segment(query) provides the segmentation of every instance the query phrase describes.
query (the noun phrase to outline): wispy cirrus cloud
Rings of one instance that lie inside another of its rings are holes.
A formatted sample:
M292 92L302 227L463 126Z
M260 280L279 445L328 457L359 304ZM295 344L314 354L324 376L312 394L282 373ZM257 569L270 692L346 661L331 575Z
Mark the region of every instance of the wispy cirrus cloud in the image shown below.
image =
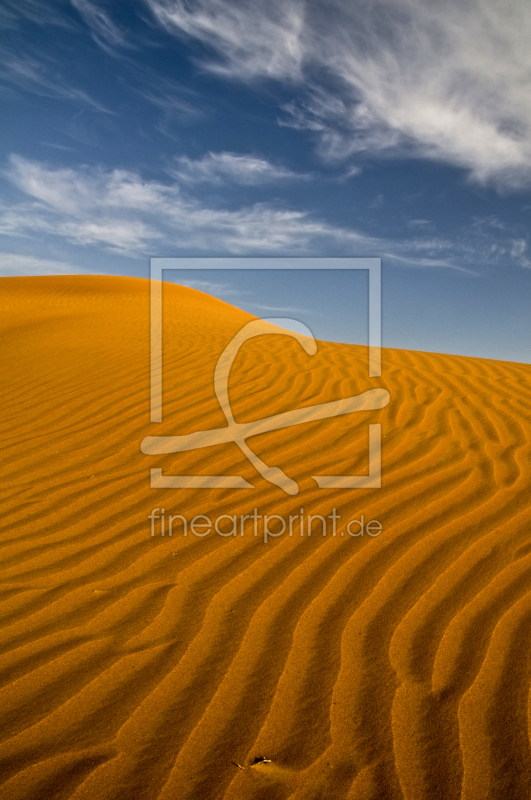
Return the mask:
M100 7L89 0L71 0L72 6L76 9L83 20L90 30L93 38L98 45L111 54L114 55L116 48L129 48L133 46L124 33L112 20L108 14Z
M192 159L184 155L174 160L175 164L168 171L171 176L184 183L191 184L205 183L220 185L226 183L231 183L246 186L252 186L289 180L305 180L311 176L298 174L286 168L275 165L264 159L256 156L226 152L215 153L209 152L200 159Z
M390 248L382 241L382 257L420 267L447 267L462 272L477 275L486 267L515 265L522 268L531 268L531 262L528 257L529 239L527 232L520 226L515 224L506 225L495 218L490 217L485 219L476 218L472 223L464 225L456 231L451 239L433 234L434 227L428 220L411 220L408 226L419 233L415 237L402 240L399 245Z
M252 301L247 303L248 307L258 311L265 311L279 313L307 313L308 309L292 306L266 305L268 304L257 303ZM320 316L320 312L312 311L312 312Z
M44 3L40 0L3 0L0 10L0 28L17 29L22 20L27 20L40 26L47 25L65 29L73 29L72 23L64 13L64 6L55 0Z
M517 0L384 0L351 2L347 0L303 0L282 3L257 0L227 4L219 0L198 0L192 4L179 0L145 0L158 22L177 36L199 39L212 55L203 56L203 68L245 81L266 77L299 84L306 89L306 98L288 107L284 123L312 129L319 137L322 153L336 159L356 152L399 153L439 160L464 168L478 182L494 181L501 187L517 189L531 184L531 5Z
M213 207L203 200L185 193L179 184L144 179L137 172L84 167L60 168L12 155L4 175L20 193L20 199L0 207L0 234L30 237L37 235L61 238L76 245L99 247L118 254L142 257L164 250L245 254L300 254L332 252L339 254L375 255L415 267L449 269L476 275L479 266L512 263L524 267L530 267L527 234L515 226L494 226L493 219L479 220L465 227L451 240L429 233L399 240L374 237L361 231L335 226L303 210L280 208L271 203L260 203L228 209Z
M198 279L182 279L178 278L175 282L181 285L204 292L222 299L230 298L232 302L238 302L253 313L260 313L264 311L279 313L307 313L309 309L293 306L286 306L266 304L258 301L254 291L237 287L226 282L222 282ZM320 313L314 310L311 312L320 316Z
M240 297L250 295L247 291L235 288L225 283L197 279L197 280L180 279L175 281L181 285L220 297Z
M177 119L181 122L186 121L196 121L205 115L206 111L205 101L190 90L185 89L177 83L173 81L155 74L143 74L141 85L135 87L135 92L154 106L163 113L165 120Z
M222 58L207 58L202 64L212 72L246 80L264 76L284 79L288 77L299 80L302 76L302 63L305 57L306 46L303 40L305 35L303 3L290 0L270 0L266 3L260 0L249 5L241 2L230 4L221 0L201 0L192 7L183 0L147 0L147 4L160 24L177 35L193 37L205 43Z
M177 183L166 184L156 181L146 181L136 172L120 170L56 168L12 155L5 176L23 194L25 199L5 206L0 216L0 232L12 235L29 235L36 232L59 236L79 245L101 245L115 252L145 256L157 241L159 247L170 245L180 250L190 248L202 251L214 250L226 252L304 252L315 246L353 247L374 247L378 241L354 231L334 226L303 211L280 208L268 203L259 203L234 210L215 208L185 194Z
M30 56L19 57L6 55L0 69L0 79L6 86L33 93L41 96L72 101L80 105L91 108L96 111L112 114L112 112L83 90L73 86L51 65Z
M85 57L88 51L84 50L87 32L97 44L113 56L126 49L135 47L104 10L89 0L22 0L18 2L7 0L0 12L0 27L10 28L14 33L5 43L0 56L0 79L4 92L12 95L16 90L45 97L71 101L79 106L110 114L111 110L93 96L93 83L90 92L72 83L71 56L66 63L62 43L76 40ZM90 74L83 76L77 72L77 79L85 86L90 82ZM46 35L51 42L47 47Z

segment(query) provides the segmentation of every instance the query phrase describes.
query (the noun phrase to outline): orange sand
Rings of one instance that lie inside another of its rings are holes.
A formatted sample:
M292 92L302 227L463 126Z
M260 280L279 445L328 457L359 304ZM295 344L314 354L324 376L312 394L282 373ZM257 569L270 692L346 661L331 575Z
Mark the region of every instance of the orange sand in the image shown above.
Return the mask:
M140 452L144 436L181 434L226 425L211 382L218 355L250 315L192 289L164 285L164 422L149 422L149 282L135 278L80 277L1 278L1 368L4 403L1 421L2 514L0 523L2 564L0 796L9 800L342 800L458 800L526 800L531 796L530 701L531 568L530 455L531 365L385 349L381 379L367 379L366 347L321 343L312 358L289 336L258 337L243 346L231 374L230 396L235 419L244 422L385 386L392 397L386 409L313 422L255 437L247 443L267 464L280 467L301 486L294 498L261 477L235 444L153 457ZM312 536L284 535L266 542L246 528L243 536L151 536L148 515L155 506L186 517L252 514L317 514L380 520L384 531L376 537L323 536L317 519ZM369 423L379 422L383 433L382 489L320 490L311 475L366 473ZM164 474L241 475L254 490L151 489L149 469L162 468Z

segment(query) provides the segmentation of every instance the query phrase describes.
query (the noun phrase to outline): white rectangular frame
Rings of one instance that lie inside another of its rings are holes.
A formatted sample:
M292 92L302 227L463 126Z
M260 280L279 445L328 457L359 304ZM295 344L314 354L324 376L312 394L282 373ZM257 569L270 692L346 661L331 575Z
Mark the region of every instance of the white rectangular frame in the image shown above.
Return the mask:
M368 377L381 377L381 259L370 257L295 257L289 258L277 257L154 257L150 260L150 400L151 422L162 422L162 286L164 270L261 269L288 270L297 269L304 270L317 269L368 270L369 274L368 299L369 303L368 310Z
M150 302L151 306L150 343L151 422L162 422L162 287L164 270L247 269L334 269L355 270L364 269L369 270L369 288L368 325L369 329L368 356L368 377L381 377L381 258L331 258L315 257L281 258L268 257L180 258L155 257L150 260ZM343 475L311 476L322 489L381 488L381 424L369 424L369 474L364 476ZM164 476L161 469L151 468L151 488L208 488L231 489L254 488L239 476Z

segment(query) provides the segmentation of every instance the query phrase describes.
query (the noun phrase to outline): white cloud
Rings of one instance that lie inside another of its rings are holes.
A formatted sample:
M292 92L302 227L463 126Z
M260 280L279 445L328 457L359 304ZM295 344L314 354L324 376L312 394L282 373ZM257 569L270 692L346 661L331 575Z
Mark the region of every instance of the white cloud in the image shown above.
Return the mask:
M80 274L92 274L89 271L69 263L50 259L46 259L4 252L0 252L0 276L7 277L25 275L52 275L63 274L67 275Z
M42 96L69 100L101 112L112 113L82 90L72 86L43 62L27 56L23 57L12 57L8 55L4 57L4 63L0 69L0 77L4 83Z
M56 2L49 2L43 3L42 0L2 0L2 5L0 8L0 28L6 28L15 29L19 27L21 20L28 20L40 26L47 25L65 29L72 29L72 24L68 18L64 13L60 4Z
M227 152L216 153L208 152L204 157L194 160L183 155L175 160L175 167L170 168L169 173L179 181L191 184L204 183L217 184L230 183L249 186L294 179L305 179L309 176L296 174L288 169L274 165L264 159L255 156L238 154Z
M424 219L411 219L407 221L407 226L414 228L421 228L432 227L432 223L428 220Z
M250 5L246 3L228 3L224 0L201 0L194 4L193 11L184 0L147 0L148 5L159 22L167 29L177 34L183 34L203 41L221 55L222 59L211 60L205 65L213 72L246 79L262 76L300 79L305 47L302 38L304 34L303 3L292 0L259 0Z
M531 261L528 256L528 242L524 238L521 238L513 240L511 248L511 257L524 268L531 268Z
M407 254L402 255L397 252L383 252L381 257L385 260L397 261L409 267L418 268L439 268L448 269L464 273L478 278L479 274L476 270L469 269L455 264L456 259L452 259L411 256L411 254ZM415 243L408 242L404 250L415 250Z
M139 95L162 111L167 121L175 118L181 121L194 121L204 116L205 112L202 101L199 97L183 97L184 89L158 76L153 78L152 85L147 88L136 89ZM163 125L162 132L166 133Z
M228 298L245 306L246 310L251 310L259 312L266 311L271 312L294 313L307 313L309 309L289 306L275 306L263 304L253 300L254 293L248 290L236 288L225 283L203 280L176 279L176 283L188 287L202 291L221 299Z
M296 307L286 306L276 306L261 304L260 303L248 302L247 304L249 308L252 308L261 311L275 312L288 313L296 313L301 314L308 313L308 309ZM321 313L313 311L318 315Z
M348 167L344 173L340 176L339 180L342 181L347 180L353 177L356 177L361 174L362 168L353 164L352 166Z
M13 155L5 174L12 184L29 199L5 207L0 215L0 232L13 235L29 235L36 232L59 236L79 245L99 245L116 252L142 256L153 251L155 241L159 250L171 246L177 249L213 250L241 253L303 252L317 246L373 248L378 241L353 231L333 226L324 221L314 218L304 211L277 208L270 204L260 203L234 210L212 208L184 194L178 185L144 180L137 173L121 170L54 168Z
M240 297L249 294L248 292L228 286L227 284L216 282L201 280L175 280L178 284L214 295L221 297L237 296Z
M105 50L113 54L113 47L131 47L124 34L103 10L89 0L71 0L71 2L90 29L94 40Z
M479 266L513 263L523 267L529 266L527 233L515 225L506 225L494 217L475 220L472 225L465 226L452 241L433 235L393 241L374 237L355 230L337 227L302 210L287 209L264 203L229 209L214 207L186 194L178 184L144 180L139 174L124 170L55 168L13 155L5 175L23 196L20 201L0 206L0 234L29 238L58 237L76 245L97 247L123 255L145 258L158 252L260 255L298 255L331 252L337 255L375 255L413 266L451 269L475 274ZM420 225L415 228L421 233L425 226Z
M284 3L253 0L228 4L219 0L197 0L192 5L180 0L146 0L157 20L176 35L195 37L217 53L218 58L204 58L204 68L244 80L266 77L300 83L309 89L307 101L291 108L290 124L307 127L319 133L322 148L330 157L342 157L355 151L396 151L441 160L467 169L478 182L495 181L502 186L517 188L531 183L531 5L521 0L427 0L310 0Z

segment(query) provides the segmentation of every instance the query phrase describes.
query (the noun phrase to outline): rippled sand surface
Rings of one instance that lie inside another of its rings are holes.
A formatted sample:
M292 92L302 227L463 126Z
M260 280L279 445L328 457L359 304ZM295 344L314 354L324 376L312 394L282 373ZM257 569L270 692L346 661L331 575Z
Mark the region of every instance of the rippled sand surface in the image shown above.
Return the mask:
M528 800L531 795L530 715L531 641L531 369L529 365L399 350L383 350L382 379L367 378L367 348L321 342L311 357L289 336L256 337L243 345L230 374L229 395L236 421L247 422L382 387L391 393L388 407L308 423L251 437L247 443L266 465L280 467L300 488L292 497L263 478L234 442L187 452L145 456L139 446L145 436L180 435L227 425L214 391L213 374L219 354L251 316L203 293L169 284L164 286L164 422L150 423L149 282L137 278L55 277L1 278L1 463L0 795L11 800L431 800ZM368 424L382 423L382 489L319 489L313 475L361 475L368 470ZM240 475L253 489L151 489L150 469L169 475ZM195 536L183 523L202 513L229 534L236 516L236 535ZM263 516L294 517L293 531L263 541ZM346 524L360 518L381 522L380 536L349 536ZM176 516L172 537L161 536L160 520L147 518L155 507ZM334 537L329 516L340 515ZM251 514L261 515L255 537Z

